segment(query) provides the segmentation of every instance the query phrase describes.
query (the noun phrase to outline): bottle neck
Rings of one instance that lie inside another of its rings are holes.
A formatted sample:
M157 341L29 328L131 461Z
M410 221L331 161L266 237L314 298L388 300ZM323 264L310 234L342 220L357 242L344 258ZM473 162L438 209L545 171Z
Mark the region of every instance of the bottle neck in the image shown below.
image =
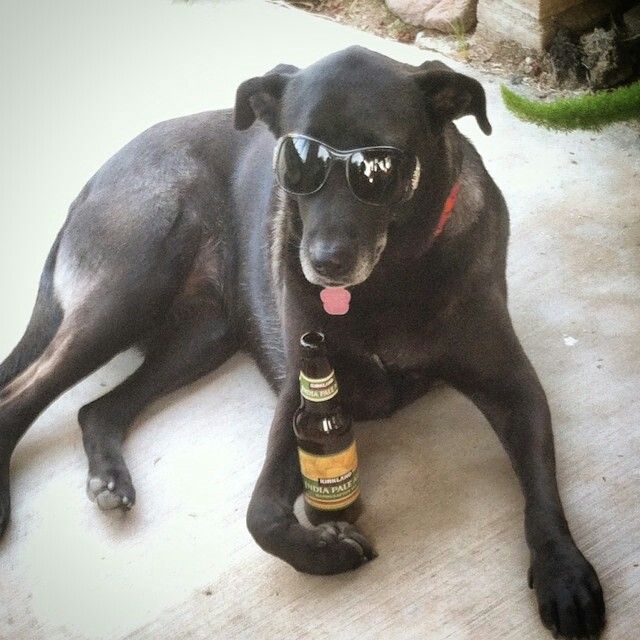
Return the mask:
M338 386L335 373L326 356L318 355L311 358L306 358L302 360L299 378L300 386L300 393L303 407L307 410L314 413L325 413L336 409L338 402Z

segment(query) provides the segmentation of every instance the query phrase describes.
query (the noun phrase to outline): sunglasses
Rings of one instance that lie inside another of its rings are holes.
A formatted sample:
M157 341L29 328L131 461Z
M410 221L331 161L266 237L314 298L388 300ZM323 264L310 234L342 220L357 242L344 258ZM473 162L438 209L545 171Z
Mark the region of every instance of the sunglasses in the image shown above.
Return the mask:
M344 163L347 183L354 196L364 203L376 206L388 205L408 200L412 197L418 185L420 177L420 164L418 158L394 147L386 146L375 146L346 150L338 150L308 136L293 133L283 136L278 140L274 151L273 166L277 182L287 193L298 196L315 194L324 186L335 162L340 161Z

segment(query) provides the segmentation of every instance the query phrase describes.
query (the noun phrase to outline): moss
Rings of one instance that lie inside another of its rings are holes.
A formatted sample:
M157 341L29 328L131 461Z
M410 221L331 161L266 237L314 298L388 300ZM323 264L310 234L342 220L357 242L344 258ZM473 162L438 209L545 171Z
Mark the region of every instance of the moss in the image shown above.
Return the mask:
M501 86L502 97L508 109L521 119L551 129L565 131L576 129L599 130L612 123L633 119L640 119L640 81L630 85L575 98L563 99L548 103L528 99L509 90L505 85Z

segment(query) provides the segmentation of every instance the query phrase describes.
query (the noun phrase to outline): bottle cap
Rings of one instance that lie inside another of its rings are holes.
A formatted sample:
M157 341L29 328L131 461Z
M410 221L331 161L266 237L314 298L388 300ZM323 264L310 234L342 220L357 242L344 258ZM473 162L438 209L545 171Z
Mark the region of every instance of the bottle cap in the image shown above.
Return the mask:
M310 331L305 333L301 336L300 341L301 346L308 349L319 350L325 347L325 338L324 334L318 331Z

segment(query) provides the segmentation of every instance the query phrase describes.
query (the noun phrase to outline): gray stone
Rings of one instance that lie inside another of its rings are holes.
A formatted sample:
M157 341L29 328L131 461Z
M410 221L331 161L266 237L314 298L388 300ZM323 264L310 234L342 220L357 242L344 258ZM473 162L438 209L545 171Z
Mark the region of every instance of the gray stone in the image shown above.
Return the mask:
M573 86L577 85L583 68L580 59L580 50L567 29L560 27L553 40L549 49L549 54L555 83L559 86L563 84Z
M447 33L466 33L476 25L476 10L477 0L385 0L389 10L406 22L415 25Z
M594 89L601 89L616 86L630 77L634 71L626 54L621 50L619 42L619 34L616 29L606 30L597 27L593 32L583 35L580 40L580 44L582 51L582 62L586 69L589 85Z
M446 56L455 57L460 49L452 38L443 37L442 35L431 35L431 32L420 31L416 36L415 40L415 44L418 48L435 51Z
M625 28L626 28L628 36L636 36L640 35L640 4L637 4L624 14L623 19Z

